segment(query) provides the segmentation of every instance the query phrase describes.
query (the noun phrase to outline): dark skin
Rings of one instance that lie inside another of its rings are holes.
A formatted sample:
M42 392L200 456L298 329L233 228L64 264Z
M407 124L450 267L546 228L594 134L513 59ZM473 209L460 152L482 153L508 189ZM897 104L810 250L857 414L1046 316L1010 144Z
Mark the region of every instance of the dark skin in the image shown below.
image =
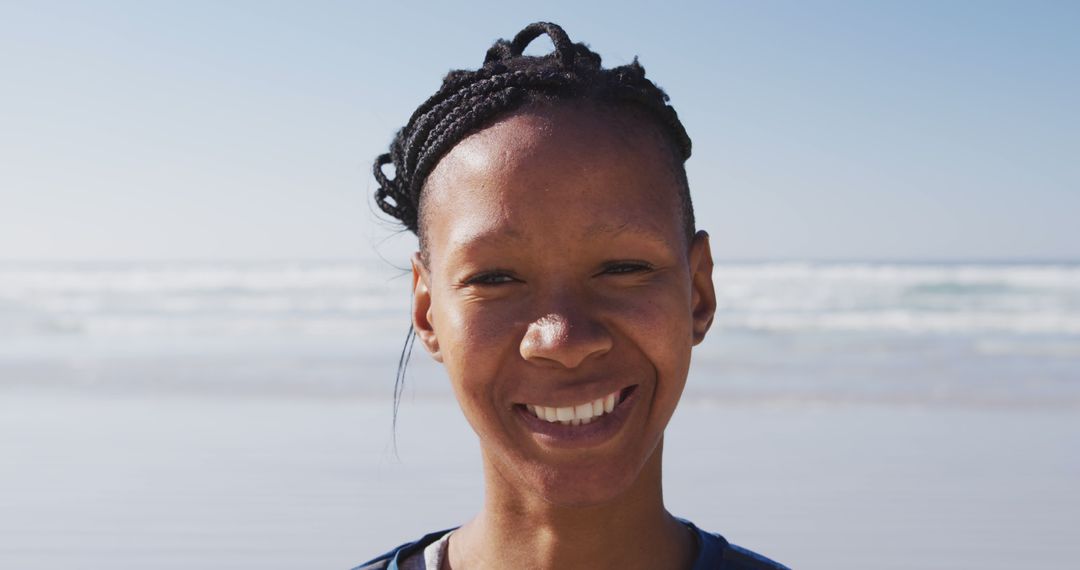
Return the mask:
M520 568L690 568L698 548L694 536L664 509L661 479L663 433L685 386L692 347L703 339L711 324L716 306L708 237L703 231L687 238L670 148L655 127L638 116L576 103L523 109L464 139L442 158L425 185L421 225L427 250L413 257L414 325L423 346L446 367L460 407L481 441L486 495L482 511L450 537L449 563L453 569ZM589 439L543 433L526 414L528 405L567 407L612 393L632 393Z

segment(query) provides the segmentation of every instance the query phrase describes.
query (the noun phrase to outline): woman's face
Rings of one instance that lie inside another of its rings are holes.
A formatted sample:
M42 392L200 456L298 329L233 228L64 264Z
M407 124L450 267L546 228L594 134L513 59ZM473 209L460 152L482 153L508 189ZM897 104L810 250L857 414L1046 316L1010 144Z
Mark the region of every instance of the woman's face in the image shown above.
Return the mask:
M596 504L613 499L630 488L651 458L658 462L659 443L684 387L692 348L706 333L715 309L707 235L687 239L672 156L660 134L645 121L588 107L566 105L521 111L461 141L440 161L425 185L422 222L427 255L414 257L414 325L423 344L446 368L463 413L479 437L487 468L513 489L534 492L550 503L566 505Z

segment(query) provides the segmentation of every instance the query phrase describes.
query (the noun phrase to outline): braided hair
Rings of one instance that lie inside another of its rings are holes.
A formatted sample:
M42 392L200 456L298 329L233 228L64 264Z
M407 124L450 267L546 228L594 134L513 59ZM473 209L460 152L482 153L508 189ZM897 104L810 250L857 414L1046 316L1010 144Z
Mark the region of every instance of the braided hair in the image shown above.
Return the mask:
M377 157L373 169L378 185L374 198L380 209L397 220L419 237L421 253L426 251L424 236L421 229L421 195L426 179L441 158L465 137L515 110L540 102L589 101L608 107L628 107L652 119L669 142L679 183L684 225L688 237L694 234L694 215L683 163L691 156L691 141L664 91L645 77L645 71L636 58L630 64L608 69L601 68L601 57L582 43L573 43L561 27L553 23L539 22L527 26L510 41L500 39L488 50L482 68L475 70L454 70L446 75L439 90L415 110L405 127L398 131L388 152ZM400 355L394 391L393 422L396 448L396 420L405 374L415 337L412 325ZM547 34L554 46L554 52L544 56L525 56L522 51L541 34ZM389 165L393 167L392 177L383 169Z
M609 105L627 105L636 107L655 120L670 141L681 186L680 195L687 235L694 234L694 217L683 165L691 153L691 141L664 91L645 77L645 71L636 58L630 64L608 69L601 68L601 57L582 43L573 43L561 27L553 23L537 22L527 26L510 41L501 38L488 50L482 68L475 70L453 70L446 75L439 90L415 110L405 127L398 131L388 152L377 157L373 169L378 185L374 199L381 210L399 221L420 238L421 251L426 249L420 227L421 194L425 181L440 159L462 139L510 112L540 101L591 101ZM554 45L554 52L543 56L524 56L523 52L530 42L545 33ZM392 178L383 168L393 165Z

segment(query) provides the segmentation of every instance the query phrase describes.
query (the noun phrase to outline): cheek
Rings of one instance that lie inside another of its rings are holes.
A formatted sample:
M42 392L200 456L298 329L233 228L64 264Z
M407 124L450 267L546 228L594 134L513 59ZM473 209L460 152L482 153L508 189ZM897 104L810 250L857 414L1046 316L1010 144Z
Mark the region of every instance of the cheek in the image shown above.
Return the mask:
M639 345L650 348L654 351L669 351L692 342L693 326L689 294L683 294L682 287L666 287L660 293L647 295L635 294L612 298L607 304L611 313L619 315L618 319L622 324L623 332L635 340Z
M640 365L653 367L658 378L655 390L658 406L654 411L668 417L680 397L688 374L693 342L693 324L690 305L689 293L682 294L680 288L669 288L664 295L651 295L621 300L614 310L619 317L620 334L629 340L640 352L645 361Z
M443 350L445 357L455 360L467 360L501 348L513 337L513 332L520 327L520 320L509 311L467 302L443 303L435 312L435 329L440 339L440 346ZM441 339L447 339L445 346Z
M521 328L512 314L474 303L443 305L437 316L436 332L440 335L440 347L443 363L459 405L467 421L485 448L509 449L513 446L506 438L508 431L503 407L507 401L506 368L518 358L518 344L520 337L515 336L516 329Z
M459 302L433 304L434 327L438 338L444 366L464 407L475 400L493 400L499 387L497 380L500 376L500 369L515 357L519 340L518 330L523 328L515 315L495 307L457 300Z

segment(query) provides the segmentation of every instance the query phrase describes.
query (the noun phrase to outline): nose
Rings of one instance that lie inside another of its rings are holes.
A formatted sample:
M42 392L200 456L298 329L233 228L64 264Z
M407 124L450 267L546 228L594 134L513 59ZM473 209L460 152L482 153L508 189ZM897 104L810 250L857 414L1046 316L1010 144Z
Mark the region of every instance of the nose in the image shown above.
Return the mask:
M569 368L575 368L590 357L604 354L612 348L613 340L607 328L585 313L580 311L561 310L547 314L537 319L530 324L520 344L520 352L523 358L532 362Z

